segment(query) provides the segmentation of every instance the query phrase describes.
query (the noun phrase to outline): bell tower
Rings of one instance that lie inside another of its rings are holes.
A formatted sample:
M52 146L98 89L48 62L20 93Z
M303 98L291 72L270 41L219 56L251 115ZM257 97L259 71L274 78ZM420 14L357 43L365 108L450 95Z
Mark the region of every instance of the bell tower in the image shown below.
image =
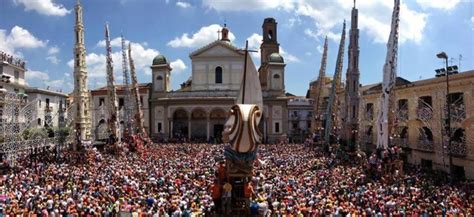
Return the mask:
M279 44L277 40L277 23L274 18L265 18L264 22L262 26L262 31L263 41L260 47L261 51L261 65L263 65L268 62L268 58L270 54L275 53L279 53Z

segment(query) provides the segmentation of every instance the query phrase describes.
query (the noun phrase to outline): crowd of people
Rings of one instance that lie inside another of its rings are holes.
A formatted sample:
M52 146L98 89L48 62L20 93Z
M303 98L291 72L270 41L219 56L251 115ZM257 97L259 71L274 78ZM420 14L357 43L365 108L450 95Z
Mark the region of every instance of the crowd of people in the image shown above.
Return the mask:
M25 63L22 59L16 58L13 56L9 54L2 51L0 51L0 61L5 61L11 64L15 65L24 69L25 69Z
M55 216L71 215L76 216L115 216L122 214L137 216L215 216L215 210L228 209L228 202L232 196L232 185L221 176L224 166L223 145L185 143L183 144L155 144L149 145L139 152L131 152L112 155L98 151L94 148L87 149L86 156L70 152L62 156L67 160L59 163L45 159L33 164L23 162L0 177L0 214L12 216L20 215ZM262 216L315 216L334 215L345 216L350 213L359 216L392 214L394 216L434 216L449 215L472 216L474 212L473 198L467 190L455 185L435 184L419 170L415 168L401 172L395 167L393 172L374 177L370 175L370 168L383 166L397 150L381 154L382 158L370 156L359 163L345 160L334 150L329 153L311 146L300 144L280 144L278 145L260 145L253 175L245 189L245 196L251 201L249 208L251 215Z

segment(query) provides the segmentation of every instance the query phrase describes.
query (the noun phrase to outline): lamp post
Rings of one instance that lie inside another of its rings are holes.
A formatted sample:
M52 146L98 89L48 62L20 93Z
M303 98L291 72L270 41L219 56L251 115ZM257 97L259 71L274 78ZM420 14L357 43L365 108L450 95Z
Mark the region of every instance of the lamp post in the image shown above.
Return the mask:
M450 118L451 118L450 110L451 96L449 93L449 81L448 60L448 56L445 52L441 52L436 55L436 56L441 59L445 59L446 69L446 100L447 108L446 127L446 131L448 138L448 144L447 148L448 150L449 164L449 168L450 180L452 184L454 178L453 175L452 155L451 152L451 122Z

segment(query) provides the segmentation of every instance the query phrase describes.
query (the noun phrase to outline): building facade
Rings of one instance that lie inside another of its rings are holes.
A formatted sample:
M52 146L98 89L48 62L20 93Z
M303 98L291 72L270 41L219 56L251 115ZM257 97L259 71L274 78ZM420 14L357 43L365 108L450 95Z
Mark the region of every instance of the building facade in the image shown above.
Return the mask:
M152 80L150 104L150 133L154 138L179 139L220 142L225 122L228 116L228 112L235 102L241 83L244 67L244 52L232 44L228 37L229 30L224 25L221 38L192 52L189 56L192 62L192 74L189 80L183 83L179 90L171 91L171 68L166 58L162 55L157 56L153 61L152 70ZM264 134L265 142L275 142L286 137L287 127L287 99L285 95L284 80L284 74L285 62L279 53L279 45L277 41L276 22L273 18L266 18L262 26L264 38L261 46L262 60L259 70L264 102L264 117L260 126Z
M26 93L28 97L28 101L35 104L34 107L34 116L32 119L33 123L32 126L39 127L59 127L64 126L67 115L66 106L66 102L68 95L64 93L43 89L37 88L27 88Z
M5 81L8 80L8 82L1 82L0 89L5 89L6 92L15 93L25 93L25 89L27 86L25 80L25 72L26 70L25 63L23 60L16 58L9 54L0 51L0 73L1 79Z
M307 137L311 135L311 120L313 116L313 106L314 100L302 97L294 97L289 99L288 100L287 108L288 110L288 138L289 142L296 143L302 143Z
M109 109L105 108L108 101L107 91L107 87L102 87L90 91L92 100L91 103L93 109L92 116L92 134L95 140L102 140L107 139L109 135L108 132L107 118L109 117ZM151 83L142 83L138 85L140 97L141 106L144 117L144 126L146 131L149 132L150 127L149 120L149 92L151 88ZM120 128L120 132L123 132L125 125L124 126L125 118L125 108L124 108L126 97L126 92L123 85L115 85L118 99L118 109L119 113L118 118ZM129 121L133 121L131 116L127 116L132 120Z
M474 179L474 70L472 70L450 76L451 133L452 146L448 149L444 118L446 109L446 77L440 77L412 82L397 77L395 92L395 99L394 122L391 139L391 143L402 147L405 151L408 162L430 168L448 171L449 159L449 149L451 154L454 173L460 176L464 175L469 179ZM361 149L374 151L376 142L376 117L379 107L379 99L381 92L381 84L361 87L362 95L359 114L361 127L359 134L361 143Z

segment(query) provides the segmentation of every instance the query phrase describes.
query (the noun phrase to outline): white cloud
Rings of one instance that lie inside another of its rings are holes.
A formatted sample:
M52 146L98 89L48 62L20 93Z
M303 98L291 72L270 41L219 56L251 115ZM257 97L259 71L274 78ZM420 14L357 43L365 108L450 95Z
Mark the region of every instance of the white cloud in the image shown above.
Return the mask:
M280 48L280 53L283 58L284 58L285 62L300 62L300 60L295 56L286 52L281 46Z
M39 13L39 14L51 16L65 16L65 15L70 13L71 11L67 9L62 5L60 4L56 4L50 0L13 0L16 5L20 4L24 6L25 7L25 11L29 11L33 10Z
M17 50L23 48L28 49L41 48L47 45L48 41L43 41L38 39L29 32L29 31L18 26L14 26L9 33L5 29L0 29L0 50L20 57L23 55Z
M317 46L317 50L321 55L324 51L324 48L320 45Z
M132 52L132 56L134 60L135 68L137 73L143 73L147 75L151 74L150 66L154 57L160 53L158 51L153 49L147 48L138 43L131 42ZM101 80L105 80L106 76L106 62L105 47L103 53L90 53L86 55L86 60L88 75L92 80L98 79ZM122 83L122 53L121 49L115 49L112 55L113 64L115 80L116 83ZM122 39L118 37L111 40L111 44L116 47L121 46L121 42L118 44L113 42L118 42ZM74 60L72 59L67 63L70 68L74 68ZM95 83L103 82L101 81L91 81L91 85L96 85ZM100 40L97 46L101 46Z
M432 8L436 9L440 9L448 11L454 9L460 2L460 0L417 0L416 2L424 9Z
M214 9L220 11L229 11L252 10L260 10L279 9L283 9L288 10L294 7L292 0L234 0L227 0L223 1L209 0L203 0L203 6Z
M183 8L187 8L191 7L191 4L187 2L178 1L177 3L176 1L176 6Z
M55 56L49 56L45 58L47 59L45 60L47 60L56 65L61 61Z
M57 46L54 46L49 48L47 53L50 55L53 55L59 53L60 50L59 49Z
M170 65L173 70L171 71L175 73L180 73L184 71L187 68L185 64L181 59L177 59L177 60L171 62Z
M343 19L350 20L352 4L348 4L347 0L322 1L308 0L297 0L279 1L263 0L259 1L243 0L228 0L224 1L204 0L202 5L220 11L234 11L245 10L250 11L255 10L278 9L284 9L297 16L309 17L313 20L316 27L314 31L306 31L306 35L324 38L326 35L330 39L339 42ZM367 0L357 2L357 7L359 10L359 26L360 30L370 36L375 43L386 43L390 30L391 17L393 6L393 1L383 0ZM400 14L400 44L408 41L412 41L416 43L420 43L422 39L427 20L427 14L410 9L406 4L402 2Z
M34 80L49 80L49 76L48 73L43 72L39 71L31 70L29 70L25 72L25 79L29 82L30 82Z
M474 16L472 16L470 20L473 25L474 23Z
M308 36L309 37L313 38L318 39L318 34L313 31L310 29L306 28L304 31L304 34Z
M174 39L168 42L167 45L173 47L173 48L182 47L194 48L203 46L215 40L217 40L218 32L223 28L218 24L210 24L212 25L202 27L199 31L195 33L194 33L190 38L188 33L184 33L181 37L177 37ZM230 31L229 32L229 38L232 42L235 38L234 34Z
M121 37L117 37L113 39L110 42L111 47L121 47L122 45ZM96 45L98 47L105 47L106 45L105 38L104 40L100 40ZM125 44L127 45L131 42L129 40L125 40ZM133 51L133 48L132 49Z

